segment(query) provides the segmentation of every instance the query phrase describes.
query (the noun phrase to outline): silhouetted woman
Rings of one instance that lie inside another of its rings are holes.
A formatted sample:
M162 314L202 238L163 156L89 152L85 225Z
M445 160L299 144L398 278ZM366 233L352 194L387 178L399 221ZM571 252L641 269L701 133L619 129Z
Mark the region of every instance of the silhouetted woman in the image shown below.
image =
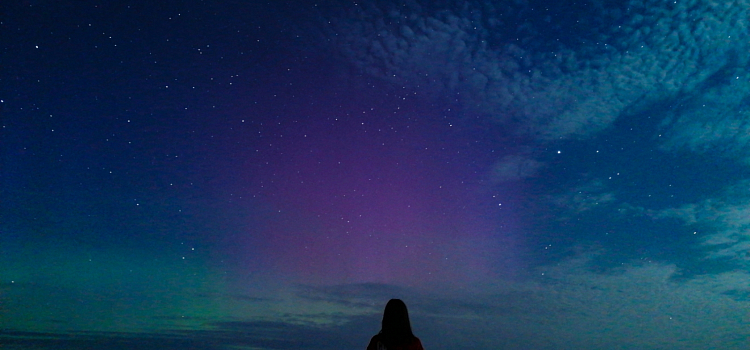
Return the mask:
M413 335L410 324L407 307L403 301L399 299L391 299L387 304L384 311L381 330L377 335L373 336L366 350L424 350L420 341L417 337Z

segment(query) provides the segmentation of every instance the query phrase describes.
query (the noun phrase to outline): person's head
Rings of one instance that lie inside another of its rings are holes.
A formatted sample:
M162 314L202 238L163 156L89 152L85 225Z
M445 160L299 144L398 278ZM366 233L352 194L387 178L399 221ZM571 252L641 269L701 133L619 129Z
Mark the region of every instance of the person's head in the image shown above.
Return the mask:
M391 299L387 304L384 311L382 322L381 334L385 337L387 342L391 344L396 344L405 342L414 337L411 329L407 307L403 301L399 299Z

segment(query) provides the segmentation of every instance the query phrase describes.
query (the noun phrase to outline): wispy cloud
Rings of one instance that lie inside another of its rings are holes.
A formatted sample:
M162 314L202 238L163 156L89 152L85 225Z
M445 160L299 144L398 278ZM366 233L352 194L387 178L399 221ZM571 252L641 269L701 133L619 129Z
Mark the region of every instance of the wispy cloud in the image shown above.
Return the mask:
M750 70L746 65L742 67L734 67L716 73L711 85L706 87L705 91L688 100L682 101L680 105L663 124L664 138L662 149L670 151L679 150L686 150L702 153L710 152L727 158L740 160L750 166Z
M559 195L551 196L550 201L557 206L562 207L575 214L579 214L583 212L599 208L603 208L606 205L610 205L616 201L615 193L605 185L603 181L599 179L594 179L575 187L565 193Z
M673 218L681 220L684 224L695 228L695 234L703 237L702 244L709 249L707 258L716 259L731 259L738 262L750 263L750 181L742 181L729 187L714 198L707 199L698 203L687 204L677 208L669 208L654 213L655 218Z
M544 167L544 163L522 155L509 155L504 157L494 164L491 171L490 178L492 182L497 183L507 182L521 180L535 175L540 169Z

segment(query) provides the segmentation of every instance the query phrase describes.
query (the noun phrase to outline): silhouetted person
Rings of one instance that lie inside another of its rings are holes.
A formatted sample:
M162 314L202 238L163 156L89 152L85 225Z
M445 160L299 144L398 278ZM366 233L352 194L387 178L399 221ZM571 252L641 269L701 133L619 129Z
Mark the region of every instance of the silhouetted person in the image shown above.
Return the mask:
M382 321L381 331L372 338L366 350L424 350L420 341L417 337L413 335L410 324L407 307L403 301L399 299L392 299L386 304Z

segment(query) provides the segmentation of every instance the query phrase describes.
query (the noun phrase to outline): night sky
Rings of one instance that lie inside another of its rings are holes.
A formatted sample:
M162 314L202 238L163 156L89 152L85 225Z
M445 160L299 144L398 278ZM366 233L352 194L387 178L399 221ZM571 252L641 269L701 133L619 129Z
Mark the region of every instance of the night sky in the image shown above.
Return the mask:
M0 348L44 349L362 349L380 328L383 307L390 297L403 299L409 307L413 330L427 349L750 349L750 0L606 1L278 1L184 1L126 2L23 0L0 4Z

